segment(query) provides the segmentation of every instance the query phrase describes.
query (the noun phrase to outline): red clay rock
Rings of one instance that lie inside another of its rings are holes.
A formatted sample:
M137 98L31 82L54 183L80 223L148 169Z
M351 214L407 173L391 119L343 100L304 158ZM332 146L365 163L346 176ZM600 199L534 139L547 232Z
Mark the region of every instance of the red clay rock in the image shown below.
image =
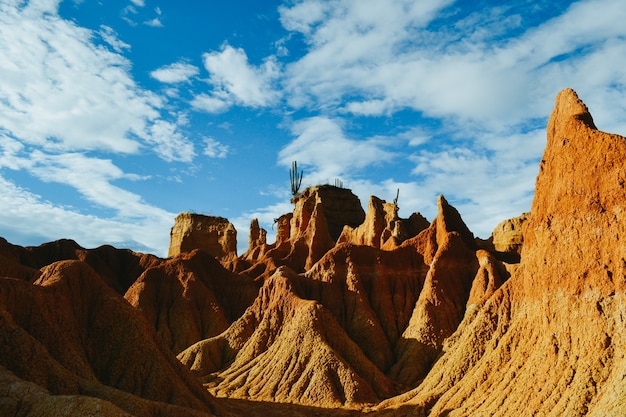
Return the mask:
M177 354L198 341L215 336L221 333L251 305L258 292L259 285L245 275L237 275L225 269L215 258L203 251L195 250L164 262L145 271L126 292L125 298L144 315L148 322L154 326L160 336L173 352Z
M237 233L233 225L225 218L213 216L209 216L186 212L178 215L175 220L175 223L170 232L170 244L168 252L168 257L173 257L185 252L189 252L195 249L200 249L214 256L219 260L228 261L235 259L237 256Z
M22 380L36 384L55 395L84 395L104 399L131 414L145 416L159 414L165 416L210 414L212 400L162 343L140 314L119 295L109 288L87 264L77 261L61 261L44 268L35 286L24 281L5 278L0 280L0 363Z
M349 337L330 312L316 301L301 299L294 290L293 281L298 279L296 274L284 267L278 269L262 288L258 299L232 327L220 336L196 344L179 355L179 359L208 384L216 395L234 398L251 398L264 401L295 402L329 408L377 402L378 398L388 396L393 390L391 381L367 359L361 350Z
M572 89L559 92L548 126L548 141L541 164L530 217L523 229L524 243L520 265L511 278L478 308L469 311L456 334L447 341L444 354L420 386L404 395L384 403L380 407L390 407L383 414L400 415L421 410L431 416L454 415L621 415L626 403L624 376L626 372L626 336L623 312L626 307L626 254L621 240L626 234L626 224L623 220L626 177L626 138L597 130L587 109Z
M479 267L473 247L473 236L456 210L440 195L438 202L438 215L429 228L413 239L405 242L405 246L414 246L418 252L422 252L426 263L429 267L423 288L416 303L410 320L395 348L396 362L390 372L391 377L405 388L413 386L429 372L431 367L442 348L443 341L456 330L463 317L474 277Z
M316 264L296 281L297 293L303 298L316 300L329 310L350 337L379 369L387 371L394 361L393 349L410 318L414 305L420 294L428 269L421 255L412 248L408 247L390 251L382 251L374 247L343 244L336 247L330 251Z
M398 218L398 206L393 203L388 203L372 195L368 204L368 209L364 222L356 228L349 226L345 226L337 243L349 243L357 245L365 245L389 250L398 246L405 240L415 236L429 225L428 221L416 212L407 220Z
M39 246L20 247L12 245L12 259L20 264L25 271L24 277L30 275L30 280L34 280L40 273L39 269L58 261L67 260L80 260L90 265L98 274L104 282L120 294L124 294L129 287L143 272L147 268L157 264L161 261L156 256L134 252L127 249L119 249L106 245L93 249L85 249L72 240L68 239L63 239L52 242L46 243ZM16 273L6 272L5 276L19 278Z

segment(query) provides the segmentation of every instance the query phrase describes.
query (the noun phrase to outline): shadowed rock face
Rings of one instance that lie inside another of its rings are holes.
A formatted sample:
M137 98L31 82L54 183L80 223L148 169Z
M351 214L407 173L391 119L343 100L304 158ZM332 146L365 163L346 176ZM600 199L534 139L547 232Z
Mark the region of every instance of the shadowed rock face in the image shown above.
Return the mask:
M225 269L215 258L203 251L195 250L147 269L126 292L125 298L144 315L148 322L154 326L162 339L176 355L194 343L221 333L251 305L257 295L260 284L244 275L237 275Z
M104 282L120 294L124 294L130 286L143 272L147 268L157 264L161 261L156 256L134 252L126 249L119 249L106 245L93 249L85 249L72 240L63 239L37 246L21 247L9 244L6 240L0 239L0 276L7 276L32 281L40 275L40 269L52 263L63 260L80 260L90 265L98 274Z
M0 278L0 386L11 385L11 390L0 390L0 415L36 415L48 407L58 415L86 414L156 416L229 415L206 390L243 415L332 414L334 408L375 409L375 415L463 416L468 415L621 415L626 407L626 325L622 316L626 306L626 245L621 244L625 231L626 138L597 131L588 110L571 89L559 93L548 127L548 143L541 163L531 214L499 224L490 242L478 243L455 208L440 196L437 217L429 224L417 213L407 220L397 218L397 206L372 196L366 216L351 191L329 186L313 187L294 199L294 211L277 219L277 242L268 245L264 231L253 221L248 251L240 257L221 257L193 248L167 260L108 247L88 250L66 240L25 249L0 239L0 274L13 278Z
M158 339L153 329L134 308L127 304L121 296L108 287L88 265L79 261L60 261L45 267L35 284L8 278L0 278L0 364L7 370L2 372L3 378L18 379L38 385L53 395L68 395L93 397L108 401L123 410L135 415L197 415L195 410L210 414L211 399L177 361L173 355ZM99 402L82 397L76 404L77 410L93 407ZM53 399L44 395L40 400L59 405L64 403L60 398ZM9 396L25 397L26 402L33 399L29 392ZM38 399L33 406L42 407ZM114 410L111 405L104 410Z

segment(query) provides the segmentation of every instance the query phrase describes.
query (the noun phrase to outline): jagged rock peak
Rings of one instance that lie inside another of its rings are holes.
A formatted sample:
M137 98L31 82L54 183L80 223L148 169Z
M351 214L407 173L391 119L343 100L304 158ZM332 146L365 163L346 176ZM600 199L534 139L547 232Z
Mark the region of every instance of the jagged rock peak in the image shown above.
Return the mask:
M351 243L351 244L372 246L378 248L391 249L397 246L407 239L415 236L421 231L425 229L429 226L429 222L422 216L418 213L414 213L409 219L401 219L398 215L398 206L394 203L390 203L371 195L368 205L368 209L363 223L356 228L345 226L337 243Z
M421 384L410 393L390 402L404 407L419 406L430 416L457 415L520 415L545 415L592 416L623 415L625 401L623 376L626 372L625 351L626 265L623 239L626 234L626 165L626 137L598 131L586 107L572 89L559 92L547 129L547 145L542 159L530 216L523 228L524 242L520 264L506 282L489 297L491 280L475 281L468 304L480 307L469 308L455 334L446 341L444 352ZM480 261L481 270L489 268L490 260L482 255Z
M584 124L593 129L597 129L593 121L593 118L584 102L580 99L575 91L568 87L557 94L555 107L552 113L549 124L549 130L551 131L554 126L565 123L569 119L571 118L582 121Z
M475 248L475 243L474 236L463 220L457 209L450 205L443 195L439 195L437 203L438 207L438 214L436 220L438 233L445 232L443 233L452 232L458 232L465 243L471 248Z
M237 242L236 238L237 232L235 228L226 218L186 212L178 215L175 220L175 223L170 232L170 244L168 253L168 257L173 257L185 252L189 252L195 249L203 250L221 260L230 260L237 257Z
M318 205L321 210L321 214L325 217L328 228L328 232L333 240L336 241L340 235L345 225L356 227L364 221L365 217L365 213L361 205L359 198L348 189L327 185L317 185L319 186L309 187L300 194L292 199L295 206L291 223L291 238L298 236L305 232L309 224L313 212Z

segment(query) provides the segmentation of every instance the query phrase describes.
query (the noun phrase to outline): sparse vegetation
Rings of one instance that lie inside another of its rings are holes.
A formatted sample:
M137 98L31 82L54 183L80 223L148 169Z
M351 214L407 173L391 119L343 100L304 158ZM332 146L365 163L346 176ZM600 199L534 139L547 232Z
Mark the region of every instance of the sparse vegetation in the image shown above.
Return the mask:
M394 199L393 204L397 206L399 197L399 193L400 189L398 187L396 197Z
M293 196L296 196L299 192L302 183L303 175L303 171L298 172L297 161L292 161L292 167L289 172L290 176L291 192Z

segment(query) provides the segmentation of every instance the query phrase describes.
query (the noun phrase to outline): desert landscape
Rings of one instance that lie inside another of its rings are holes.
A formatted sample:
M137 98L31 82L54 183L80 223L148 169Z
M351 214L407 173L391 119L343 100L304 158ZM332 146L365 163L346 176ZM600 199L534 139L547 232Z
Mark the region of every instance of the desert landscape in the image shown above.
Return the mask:
M292 199L293 211L275 220L276 242L267 242L267 233L252 219L247 252L237 255L236 230L226 218L182 212L173 222L168 259L110 246L87 249L68 239L25 248L0 239L0 416L267 416L626 416L626 244L626 138L598 130L587 107L572 89L560 91L546 129L547 142L538 173L531 211L499 224L487 240L476 238L459 213L442 195L437 202L438 214L430 221L417 212L406 219L398 217L398 204L372 196L365 206L350 189L332 185L308 186Z

